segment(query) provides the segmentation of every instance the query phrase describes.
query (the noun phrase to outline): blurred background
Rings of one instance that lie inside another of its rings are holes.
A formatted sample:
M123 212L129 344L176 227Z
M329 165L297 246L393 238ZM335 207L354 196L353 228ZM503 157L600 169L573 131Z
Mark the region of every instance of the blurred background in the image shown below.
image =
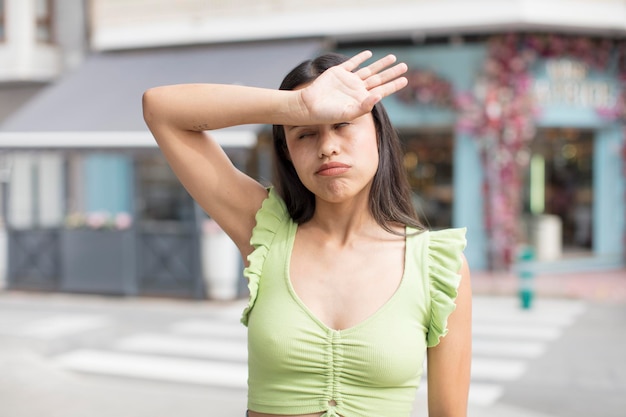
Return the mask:
M517 296L526 290L525 307L531 310L542 296L558 303L549 312L590 311L589 303L623 326L626 271L626 0L343 0L0 0L0 285L10 327L27 319L14 312L53 301L55 310L78 300L67 295L91 297L114 296L120 302L157 303L186 308L228 309L246 299L247 289L237 251L216 224L201 211L174 177L142 120L141 97L145 90L156 85L193 82L234 83L276 89L285 74L298 63L330 50L349 55L368 48L378 57L392 52L409 65L409 87L383 101L404 145L404 160L419 215L431 228L468 227L466 255L473 270L475 292L491 318L512 307L511 317L517 317ZM213 132L237 167L267 185L273 180L270 126L250 125ZM623 372L606 386L623 396ZM599 415L615 416L617 393ZM494 404L503 391L486 391ZM615 349L626 347L621 339L607 344Z

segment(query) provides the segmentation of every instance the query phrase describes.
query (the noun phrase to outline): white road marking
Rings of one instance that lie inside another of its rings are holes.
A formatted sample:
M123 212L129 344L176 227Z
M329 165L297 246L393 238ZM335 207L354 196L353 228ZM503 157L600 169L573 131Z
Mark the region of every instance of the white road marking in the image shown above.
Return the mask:
M24 324L14 334L18 336L35 338L47 340L70 336L89 331L102 328L111 325L111 320L106 317L100 316L66 314L64 315L57 315L32 321Z
M557 326L522 325L508 324L493 324L480 322L472 324L472 330L473 336L483 336L504 338L537 340L550 341L557 339L562 335L562 328Z
M518 379L526 370L527 366L525 361L505 359L481 358L474 357L476 358L472 358L471 371L471 378L490 381L510 381Z
M247 338L247 328L242 324L238 322L234 323L228 322L220 322L207 320L193 319L175 322L170 328L170 332L187 336L209 336L216 337L239 338Z
M504 390L502 386L494 384L472 382L470 385L468 401L471 404L481 406L488 406L492 404L498 400L502 395Z
M213 339L193 339L163 334L157 334L147 333L134 335L120 340L114 347L119 350L142 353L171 355L218 359L229 361L247 362L247 343L240 341L225 340L217 338Z
M196 384L236 388L247 388L247 364L202 360L202 361L178 358L168 358L144 354L140 355L94 350L78 350L57 357L56 362L64 368L79 372L146 379L171 382Z
M472 353L476 356L489 356L504 357L525 358L530 359L540 357L546 350L546 344L533 341L513 341L491 340L485 340L477 337L472 343Z

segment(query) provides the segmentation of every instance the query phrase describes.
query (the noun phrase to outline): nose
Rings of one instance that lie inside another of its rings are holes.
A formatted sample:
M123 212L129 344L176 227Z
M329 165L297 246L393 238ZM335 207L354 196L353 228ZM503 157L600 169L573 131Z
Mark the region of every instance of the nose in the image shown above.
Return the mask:
M328 157L339 154L340 150L340 138L332 128L323 128L319 135L319 149L318 153L321 160L325 157Z

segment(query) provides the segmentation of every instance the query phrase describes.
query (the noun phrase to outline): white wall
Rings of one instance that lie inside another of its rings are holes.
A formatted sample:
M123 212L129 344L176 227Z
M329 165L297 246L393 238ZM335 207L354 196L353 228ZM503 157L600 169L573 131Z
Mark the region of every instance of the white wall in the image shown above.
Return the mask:
M327 0L180 0L92 0L91 19L92 36L91 47L97 50L108 50L171 45L310 36L327 36L335 38L390 37L405 36L419 38L429 34L449 35L453 33L481 32L495 30L527 29L542 30L547 28L617 34L626 34L626 3L622 0L354 0L333 1Z
M35 35L35 0L5 0L6 26L6 32L5 42L0 44L0 82L23 81L47 81L58 76L60 69L58 48L54 45L37 43Z

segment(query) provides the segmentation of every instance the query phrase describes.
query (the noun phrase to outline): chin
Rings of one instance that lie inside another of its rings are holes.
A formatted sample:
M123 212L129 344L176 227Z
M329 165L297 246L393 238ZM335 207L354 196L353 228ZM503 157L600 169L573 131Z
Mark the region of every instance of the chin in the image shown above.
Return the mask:
M321 199L328 202L337 204L346 202L353 199L364 195L369 198L369 187L359 187L339 181L334 181L313 191L316 196Z

